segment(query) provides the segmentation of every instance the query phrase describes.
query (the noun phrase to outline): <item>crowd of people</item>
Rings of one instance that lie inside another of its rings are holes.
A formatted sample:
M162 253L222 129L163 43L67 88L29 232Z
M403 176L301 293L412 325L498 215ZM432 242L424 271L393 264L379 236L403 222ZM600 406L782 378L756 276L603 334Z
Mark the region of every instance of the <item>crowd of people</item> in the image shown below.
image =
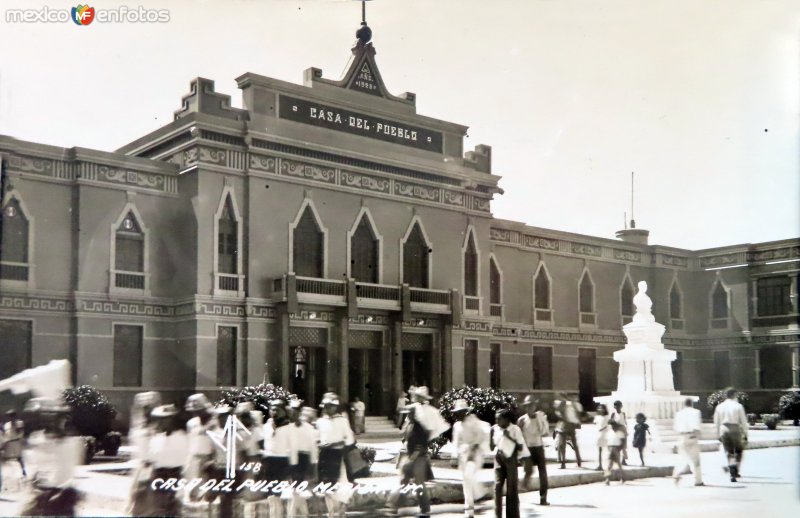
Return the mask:
M158 392L142 392L134 397L129 434L134 469L126 512L133 516L176 516L193 507L204 517L211 503L218 500L220 518L233 517L236 500L249 498L241 492L213 490L209 485L162 483L176 480L231 481L230 486L241 487L261 481L289 481L282 492L271 491L266 499L270 517L307 516L311 498L323 500L329 517L344 516L352 495L348 485L363 473L363 459L355 444L355 432L345 409L353 410L357 430L363 431L363 405L343 405L333 391L325 394L317 410L295 397L270 401L268 412L262 413L250 402L213 405L203 393L191 394L182 406L164 404ZM465 399L456 400L451 409L453 450L463 481L465 517L474 517L475 503L485 493L477 478L486 454L491 452L495 478L494 499L496 516L519 517L518 472L523 467L522 487L531 488L534 466L537 470L540 505L549 505L544 438L550 436L551 427L540 401L529 395L524 398L518 412L504 407L496 412L494 426L480 419ZM79 438L65 433L69 410L59 399L35 398L25 403L25 423L12 410L6 414L0 432L3 461L16 463L32 489L21 515L72 515L81 494L72 487L73 470L81 461L83 447ZM428 443L451 428L434 404L427 387L412 387L400 396L397 406L397 423L402 429L403 447L396 463L402 482L387 498L388 508L398 509L412 493L423 517L430 513L429 485L433 475ZM594 421L597 430L598 465L608 485L615 468L624 484L629 424L622 403L616 400L611 411L599 404ZM737 480L749 430L746 414L733 389L727 389L727 399L716 407L713 421L727 458L727 470L733 483ZM689 398L674 418L674 430L680 434L678 449L680 459L672 473L677 485L687 469L693 472L696 486L703 486L699 441L702 421L700 412ZM568 445L573 450L577 466L582 464L576 433L585 414L579 402L561 394L552 406L557 422L552 433L559 466L564 469ZM644 414L636 413L631 446L638 450L640 463L645 466L644 450L651 433ZM311 492L311 483L338 487L338 491Z

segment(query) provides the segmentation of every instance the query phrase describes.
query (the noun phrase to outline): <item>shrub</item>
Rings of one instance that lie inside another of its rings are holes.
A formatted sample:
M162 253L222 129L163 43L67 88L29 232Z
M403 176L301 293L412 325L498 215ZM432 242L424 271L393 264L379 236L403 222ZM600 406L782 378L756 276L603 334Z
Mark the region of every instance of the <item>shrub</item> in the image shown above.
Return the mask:
M121 445L121 434L118 432L110 432L104 436L101 442L103 451L105 455L110 456L116 456Z
M780 414L763 414L762 417L763 421L767 428L771 430L775 430L780 420Z
M277 399L289 400L290 392L280 386L262 383L258 385L248 386L231 390L226 390L222 392L222 397L217 403L221 405L224 404L234 407L239 403L244 402L251 402L255 405L256 409L261 411L265 416L268 415L270 401Z
M778 413L785 419L789 419L793 420L793 424L797 426L800 419L800 392L791 392L781 396L778 401L777 408Z
M498 410L507 408L516 411L517 407L516 397L509 393L489 388L464 386L451 389L441 396L439 400L439 412L451 425L454 421L452 411L455 401L463 398L472 408L477 417L491 424L495 424L494 416ZM429 442L428 450L432 457L437 457L442 447L450 440L451 431L445 433Z
M748 423L752 426L753 425L758 421L759 415L754 413L748 413L746 415Z
M113 421L116 417L117 411L103 394L94 387L89 385L84 385L76 387L65 389L62 394L64 401L70 408L70 422L80 435L91 436L98 441L111 431Z
M361 455L365 462L371 467L375 460L376 454L376 450L371 447L363 445L357 445Z
M717 405L723 402L727 398L725 390L719 390L712 393L707 397L706 406L713 412ZM737 391L736 395L737 395L738 400L742 405L746 407L749 400L749 396L746 392Z

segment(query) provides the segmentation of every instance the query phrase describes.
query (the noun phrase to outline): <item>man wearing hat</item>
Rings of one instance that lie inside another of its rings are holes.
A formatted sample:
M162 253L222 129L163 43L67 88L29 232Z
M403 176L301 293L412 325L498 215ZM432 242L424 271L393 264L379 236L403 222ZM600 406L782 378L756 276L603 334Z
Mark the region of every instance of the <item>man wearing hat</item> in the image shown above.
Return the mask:
M309 410L314 410L307 407L302 407L303 400L292 398L289 402L289 414L291 422L289 426L290 433L289 478L295 483L310 482L314 479L318 460L318 433L315 427L308 422ZM306 491L302 494L295 490L287 507L287 515L292 516L308 516L308 507L306 499L311 494Z
M48 398L33 398L26 403L24 412L31 417L29 421L36 430L29 436L29 471L32 476L33 484L31 498L24 506L21 516L73 516L75 507L81 495L71 484L75 468L81 461L83 450L80 438L66 436L65 427L69 409L60 399Z
M152 418L156 421L159 432L151 438L147 461L152 465L152 473L148 486L155 480L159 478L165 480L172 478L179 479L185 462L189 453L189 442L188 437L184 430L185 424L178 421L179 410L173 403L156 407L151 413ZM171 489L161 490L155 489L152 494L152 507L151 511L153 516L177 516L179 509L179 503L176 497L176 492Z
M549 427L546 415L537 409L539 402L532 395L528 395L523 399L522 408L527 412L517 420L517 425L521 430L531 456L526 459L524 464L525 474L523 484L529 488L534 463L537 467L539 476L539 485L540 505L549 505L547 498L548 484L543 437L549 434Z
M128 437L130 444L133 448L131 457L134 462L134 467L131 487L129 495L129 503L126 507L127 514L134 516L149 514L150 494L148 483L150 479L152 468L148 461L149 455L150 440L157 432L155 423L151 415L152 410L161 404L162 400L160 393L153 391L135 393L131 410L131 419Z
M343 457L344 453L344 447L355 444L354 434L350 427L349 420L339 412L340 400L335 393L329 392L324 395L321 404L324 413L317 421L316 425L319 433L319 450L318 473L320 482L333 484L338 483L347 483L348 479ZM344 516L349 495L345 492L341 491L335 495L325 494L325 501L330 517L337 515Z
M185 409L190 417L186 426L189 444L189 454L185 469L185 478L190 479L202 477L211 478L211 468L213 467L214 445L207 432L213 416L212 407L205 394L197 393L188 397L185 404ZM195 497L191 492L187 492L184 499L189 502Z
M495 458L495 518L502 518L503 502L503 490L505 485L506 503L506 518L519 518L520 514L518 490L518 470L519 460L530 456L521 431L513 422L515 416L513 411L507 408L498 411L495 416L497 422L492 428L490 442Z
M488 424L480 420L473 412L465 399L457 399L454 404L452 415L456 421L453 425L452 434L453 449L458 458L458 467L462 474L463 484L465 517L470 518L474 517L474 505L476 498L476 490L479 490L480 486L477 480L477 472L482 467L484 454L483 445L488 439Z
M281 398L270 401L270 418L263 428L264 445L262 466L261 471L262 479L269 482L276 481L287 481L289 477L290 438L293 432L289 426L290 422L287 410L287 402ZM283 517L283 505L280 496L271 493L268 498L269 516Z
M579 448L576 436L576 429L580 427L580 415L583 410L582 405L578 402L561 393L558 400L554 400L555 413L559 420L556 426L555 433L555 437L557 441L557 449L558 459L561 464L560 468L565 469L566 453L566 448L569 444L575 453L577 466L581 467L581 460Z

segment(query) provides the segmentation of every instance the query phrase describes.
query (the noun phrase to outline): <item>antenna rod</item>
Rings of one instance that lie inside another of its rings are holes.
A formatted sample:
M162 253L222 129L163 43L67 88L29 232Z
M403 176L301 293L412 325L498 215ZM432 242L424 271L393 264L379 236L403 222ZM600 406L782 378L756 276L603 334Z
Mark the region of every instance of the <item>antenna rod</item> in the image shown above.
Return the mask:
M634 205L634 172L631 172L631 228L635 228Z
M362 23L365 24L366 24L365 16L366 10L365 4L366 6L366 0L362 0Z
M627 214L624 210L624 218L623 216L624 222L624 228L626 231L628 227Z

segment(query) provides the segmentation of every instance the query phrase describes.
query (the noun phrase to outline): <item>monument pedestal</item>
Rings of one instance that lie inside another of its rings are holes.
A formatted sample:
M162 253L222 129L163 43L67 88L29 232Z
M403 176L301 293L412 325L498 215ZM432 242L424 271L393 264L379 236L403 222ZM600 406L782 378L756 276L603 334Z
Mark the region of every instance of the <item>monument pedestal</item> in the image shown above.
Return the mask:
M639 284L639 291L633 299L637 311L632 322L622 327L627 341L624 349L614 353L614 360L619 363L618 388L609 396L595 397L594 401L601 403L612 409L614 401L621 401L630 427L635 423L635 415L641 412L650 420L659 420L659 424L671 426L671 421L677 411L683 408L685 400L689 397L696 401L698 396L686 396L675 390L672 377L671 362L676 359L676 352L665 349L661 339L666 329L663 325L656 322L650 311L652 302L646 294L647 284L642 280Z

